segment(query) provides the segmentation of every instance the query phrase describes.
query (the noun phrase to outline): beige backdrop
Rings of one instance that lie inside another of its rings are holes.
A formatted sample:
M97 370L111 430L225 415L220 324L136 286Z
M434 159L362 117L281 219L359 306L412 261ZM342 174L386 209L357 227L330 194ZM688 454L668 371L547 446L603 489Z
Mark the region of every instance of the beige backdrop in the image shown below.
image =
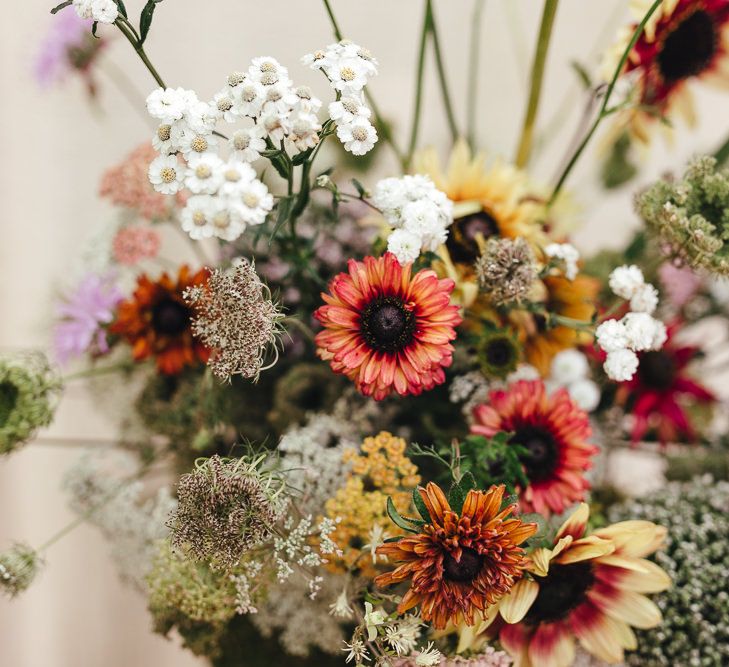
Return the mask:
M39 90L30 75L32 59L50 20L51 0L24 0L0 26L2 105L0 109L0 305L0 350L46 345L53 293L73 274L75 259L85 239L113 214L96 196L99 174L151 133L140 107L135 110L105 77L111 66L121 67L146 95L152 82L122 37L117 36L104 58L99 103L90 107L77 80L47 93ZM92 528L82 527L50 551L47 568L29 593L11 603L0 598L0 664L4 667L183 667L199 663L172 643L151 634L143 600L119 584L102 540ZM253 55L273 55L287 65L294 80L313 84L324 98L328 92L314 75L297 64L299 56L331 41L330 28L319 0L169 0L160 5L147 50L170 85L194 88L205 98L218 90L231 70L244 69ZM78 454L78 443L106 443L114 431L114 419L91 406L83 387L73 386L66 395L54 425L23 451L0 461L0 549L16 538L39 544L71 517L58 486L60 475ZM525 84L541 3L536 0L487 0L484 20L481 75L479 79L479 139L493 154L512 155L523 110ZM371 86L387 117L395 122L403 144L410 117L415 54L422 2L414 0L332 0L346 36L370 48L380 61L380 75ZM592 62L622 16L627 0L595 2L564 0L560 4L548 67L541 118L543 125L556 116L568 116L567 132L550 132L551 150L534 164L535 176L550 179L583 103L569 61ZM619 245L634 224L628 191L605 196L594 187L594 162L588 155L570 183L586 213L577 240L587 250L603 244ZM699 96L700 130L680 133L673 150L659 145L647 164L643 182L666 169L677 169L691 153L714 148L725 136L729 98L703 89ZM435 0L454 96L462 117L466 85L466 55L471 0ZM423 137L440 147L447 143L441 106L432 75L427 82ZM137 15L143 0L126 0L131 13Z

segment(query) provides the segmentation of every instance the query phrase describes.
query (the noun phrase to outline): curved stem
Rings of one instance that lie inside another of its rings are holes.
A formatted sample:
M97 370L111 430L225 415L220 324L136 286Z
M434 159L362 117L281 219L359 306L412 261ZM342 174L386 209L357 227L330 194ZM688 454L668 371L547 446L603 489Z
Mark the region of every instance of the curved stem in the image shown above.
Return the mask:
M424 78L425 60L427 41L430 30L430 21L431 11L430 0L427 0L424 15L418 57L414 109L409 142L407 154L405 160L407 168L410 165L417 143L422 107L422 99Z
M443 101L445 107L446 115L453 142L457 141L458 135L458 131L447 80L444 63L440 47L434 12L432 5L432 0L427 0L427 7L429 19L429 29L432 37L438 77L441 89Z
M610 81L597 116L592 126L570 159L559 177L547 205L553 204L560 192L566 180L602 121L609 114L608 105L618 79L624 68L630 54L641 35L647 23L661 4L662 0L655 0L634 31L631 39L624 51Z
M96 367L72 373L61 378L64 383L70 381L80 379L85 379L119 371L130 370L133 366L132 362L127 361L107 366Z
M472 150L476 151L476 126L475 119L478 96L478 78L480 47L481 19L486 0L475 0L471 21L471 31L469 53L468 78L466 106L466 138Z
M115 24L128 40L131 44L144 64L159 86L163 88L167 87L165 83L149 59L144 49L140 39L132 25L125 19L121 15L116 20Z
M536 50L532 67L531 75L530 92L526 111L519 145L515 162L518 167L524 167L529 159L533 142L534 130L541 94L546 59L558 4L558 0L545 0Z

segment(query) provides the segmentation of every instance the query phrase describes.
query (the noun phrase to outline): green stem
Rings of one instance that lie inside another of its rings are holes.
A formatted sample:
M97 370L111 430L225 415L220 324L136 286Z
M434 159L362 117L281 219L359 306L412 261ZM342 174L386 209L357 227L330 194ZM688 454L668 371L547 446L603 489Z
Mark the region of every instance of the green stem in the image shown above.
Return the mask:
M603 119L609 114L608 109L609 102L617 82L622 72L630 54L642 34L646 24L661 5L662 0L655 0L646 14L635 29L631 39L624 51L610 81L597 116L592 126L568 162L558 179L548 203L550 205L554 203L570 173L581 156Z
M404 152L398 146L384 119L379 107L370 91L365 88L365 97L372 110L383 139L390 147L404 169L406 160ZM341 41L343 38L343 34L334 14L331 6L329 0L322 0L331 24L333 32L337 40Z
M475 0L471 21L471 31L469 53L468 78L466 106L467 111L466 118L466 134L467 140L472 150L476 150L476 108L478 100L478 77L480 46L481 24L482 15L486 0Z
M144 49L140 39L132 25L125 19L119 15L115 23L119 29L129 41L144 64L159 86L163 88L167 87L165 83L149 59Z
M538 40L531 73L530 92L526 111L519 145L515 162L518 167L524 167L528 162L531 152L535 126L541 95L545 65L558 4L558 0L545 0Z
M114 365L97 367L92 368L70 374L63 377L62 380L64 383L70 381L80 379L85 379L119 371L130 370L133 366L128 360Z
M432 0L427 0L427 8L429 20L429 28L432 38L437 71L439 81L448 124L453 142L457 141L458 135L458 131L447 81L447 78L436 25L435 17L432 5Z
M717 160L718 166L722 166L729 158L729 137L727 137L723 144L720 147L714 154L714 156Z
M405 160L407 168L410 165L417 143L422 107L422 99L424 78L426 49L428 36L430 32L430 22L431 12L430 1L427 0L423 21L418 57L414 109L408 151Z

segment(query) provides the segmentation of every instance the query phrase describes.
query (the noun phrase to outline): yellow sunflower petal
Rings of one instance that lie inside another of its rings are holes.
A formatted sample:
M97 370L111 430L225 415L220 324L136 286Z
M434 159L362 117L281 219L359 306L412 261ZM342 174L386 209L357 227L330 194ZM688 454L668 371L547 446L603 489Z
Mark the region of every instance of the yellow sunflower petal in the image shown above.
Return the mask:
M511 590L500 602L500 614L506 622L511 624L520 622L528 611L539 593L539 585L531 579L524 578L517 582Z
M616 551L621 555L641 558L655 552L663 543L667 532L665 528L648 521L633 520L620 522L595 531L595 535L612 540L616 547Z
M556 537L560 538L566 535L571 535L574 539L578 539L583 536L587 522L589 518L589 505L586 503L580 503L573 513L567 519L558 530Z
M554 559L558 564L569 564L592 559L612 553L615 549L614 544L610 541L592 535L573 542L568 549Z
M624 657L623 648L620 640L621 636L621 628L615 620L604 614L600 613L588 623L579 624L574 629L580 643L585 650L594 656L611 664L622 663ZM573 626L577 625L573 622Z
M540 624L529 644L528 655L533 665L540 667L570 667L574 661L575 655L574 640L568 628L562 623Z
M534 550L530 555L532 563L529 569L535 574L542 577L547 575L549 569L549 565L553 552L546 548L541 547Z
M642 570L630 569L613 566L606 568L597 568L597 577L619 588L640 593L657 593L671 588L672 582L668 574L656 564L645 559L630 560ZM604 559L600 559L600 563L604 563Z
M604 595L593 590L588 593L588 597L601 609L610 616L626 622L635 627L643 629L655 627L661 623L662 617L660 610L653 602L643 595L629 591L615 589L615 595Z

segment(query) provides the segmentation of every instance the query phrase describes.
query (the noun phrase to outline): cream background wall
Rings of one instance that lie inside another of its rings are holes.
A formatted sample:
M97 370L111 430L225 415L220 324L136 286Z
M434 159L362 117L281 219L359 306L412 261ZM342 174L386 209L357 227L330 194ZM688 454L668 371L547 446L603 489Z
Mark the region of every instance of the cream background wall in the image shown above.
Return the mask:
M99 175L151 133L140 107L135 109L100 72L101 93L97 104L90 106L77 80L52 91L40 91L30 75L32 60L50 21L50 0L26 0L21 4L2 1L8 13L0 25L0 300L0 350L47 345L52 296L74 270L74 260L86 238L113 214L96 196ZM95 530L83 526L51 551L47 569L29 592L12 604L0 598L0 664L4 667L184 667L200 663L172 643L151 634L143 600L119 584L103 542ZM301 55L331 41L330 28L319 0L168 0L159 7L147 49L168 83L196 89L204 98L219 90L230 70L244 68L253 55L272 55L288 66L295 81L313 84L324 98L323 83L297 63ZM0 461L0 549L16 538L39 544L71 517L58 486L61 473L78 456L77 442L106 442L114 433L114 416L95 408L83 387L75 385L66 394L54 425L23 451ZM478 116L480 143L493 154L512 156L523 111L525 87L541 6L537 0L487 0L484 18ZM380 61L380 75L370 87L404 143L411 113L414 62L423 3L415 0L332 0L345 35L370 48ZM626 1L562 0L549 59L541 117L543 127L555 115L567 117L566 132L550 132L551 150L533 163L536 178L549 182L584 103L568 63L574 59L591 65L623 16ZM593 186L595 161L588 154L569 184L584 207L584 226L575 238L584 249L621 243L636 223L630 209L630 191L604 195ZM680 132L672 151L661 144L653 151L639 184L668 169L678 169L692 153L715 149L729 129L729 97L703 88L698 96L700 129ZM436 0L437 16L455 101L462 119L471 0ZM446 125L433 76L428 77L422 138L442 148L447 147ZM123 69L145 95L153 84L125 41L117 35L103 60ZM131 14L137 15L143 0L126 0ZM394 168L381 163L383 174Z

